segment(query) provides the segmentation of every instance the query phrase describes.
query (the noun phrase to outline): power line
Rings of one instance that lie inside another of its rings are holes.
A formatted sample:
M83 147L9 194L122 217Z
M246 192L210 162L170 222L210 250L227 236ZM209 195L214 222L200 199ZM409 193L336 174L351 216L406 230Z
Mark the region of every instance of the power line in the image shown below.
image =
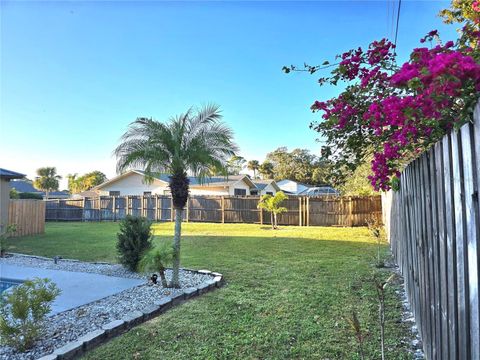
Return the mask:
M395 52L396 54L396 49L398 34L399 26L400 14L401 4L401 0L399 0L397 14L396 26L395 35L394 43L395 47Z
M390 30L389 39L392 39L393 37L394 32L395 16L395 8L394 6L395 0L391 0L391 25Z
M389 38L390 36L389 32L390 24L390 0L387 0L386 3L387 16L386 19L386 38Z

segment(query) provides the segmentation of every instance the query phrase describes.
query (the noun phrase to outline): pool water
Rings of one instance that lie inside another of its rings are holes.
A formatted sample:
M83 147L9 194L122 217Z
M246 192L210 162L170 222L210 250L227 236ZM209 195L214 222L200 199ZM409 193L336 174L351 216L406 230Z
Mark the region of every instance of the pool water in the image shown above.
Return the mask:
M0 294L11 287L21 284L23 282L17 280L0 278Z

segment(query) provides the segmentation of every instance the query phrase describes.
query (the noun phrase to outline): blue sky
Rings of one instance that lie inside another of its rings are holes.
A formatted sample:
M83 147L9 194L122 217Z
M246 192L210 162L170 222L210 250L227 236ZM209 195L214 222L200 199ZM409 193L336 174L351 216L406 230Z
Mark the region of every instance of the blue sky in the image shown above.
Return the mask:
M42 166L56 166L61 176L101 169L108 177L115 176L115 160L111 154L129 123L141 115L163 120L192 106L213 102L221 106L225 121L232 127L243 157L262 161L267 153L280 146L307 148L318 154L317 134L308 128L309 123L319 116L310 112L309 107L314 100L331 98L341 89L317 87L316 79L321 75L294 74L286 75L281 72L282 65L310 63L317 64L353 47L366 46L370 41L392 35L391 2L382 1L292 2L112 2L9 2L1 1L0 98L0 166L34 176L35 169ZM444 39L455 39L455 26L445 26L436 15L449 2L433 1L402 1L397 53L404 61L412 48L419 45L418 39L431 29L439 29Z

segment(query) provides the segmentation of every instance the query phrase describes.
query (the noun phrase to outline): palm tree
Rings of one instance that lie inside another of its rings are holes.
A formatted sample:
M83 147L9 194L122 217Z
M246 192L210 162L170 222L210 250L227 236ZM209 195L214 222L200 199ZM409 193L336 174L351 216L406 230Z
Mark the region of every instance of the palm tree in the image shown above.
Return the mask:
M171 263L173 254L171 245L164 242L152 250L148 251L143 257L139 263L139 270L144 272L147 271L158 271L161 281L163 287L167 289L168 285L165 274L166 266Z
M239 175L242 170L244 169L246 161L245 158L244 158L240 156L234 155L227 162L226 167L227 171L227 175Z
M289 209L280 206L282 202L288 198L282 191L278 191L274 196L267 194L262 196L258 204L258 208L267 210L271 215L271 219L272 229L277 229L278 225L277 219L277 215L287 211Z
M33 183L34 187L39 190L45 191L45 197L48 201L49 192L56 190L58 190L59 186L59 181L63 178L59 175L57 175L55 167L45 167L39 168L36 172L38 176L35 179Z
M274 174L273 167L274 169L274 165L270 162L268 161L264 161L259 167L259 172L262 176L265 179L272 178Z
M256 178L256 173L259 168L260 165L258 160L250 160L247 165L247 167L248 169L253 171L254 173L254 178Z
M199 110L189 109L186 113L173 117L164 123L149 118L139 118L131 124L121 139L121 144L113 151L117 158L117 171L122 172L130 168L142 168L145 172L146 181L151 182L155 173L170 173L169 186L175 211L175 224L173 250L173 270L172 287L179 287L180 246L182 217L189 193L189 180L187 172L197 177L199 181L203 182L213 168L225 168L227 158L234 156L238 149L232 139L233 131L221 121L222 117L217 105L209 105Z

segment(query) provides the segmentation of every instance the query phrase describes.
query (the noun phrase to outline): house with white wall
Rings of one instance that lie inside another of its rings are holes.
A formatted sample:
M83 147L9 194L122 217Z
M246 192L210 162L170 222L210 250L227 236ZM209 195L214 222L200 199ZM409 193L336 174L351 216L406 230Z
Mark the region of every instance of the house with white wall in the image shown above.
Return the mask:
M296 181L285 179L287 180L282 180L277 182L278 187L285 193L287 194L294 195L298 195L306 191L310 188L310 186Z
M258 190L253 190L251 191L252 195L264 195L268 194L270 195L274 195L279 191L281 190L275 181L275 180L271 179L267 179L263 180L259 179L254 179L252 180L256 186Z
M339 192L330 186L317 186L309 185L294 181L290 180L282 180L277 182L278 187L285 193L290 195L309 196L339 195Z
M140 170L130 170L95 187L91 190L101 196L149 195L170 195L170 190L168 186L169 178L168 174L159 174L154 176L151 182L146 181L144 172ZM233 176L216 176L204 179L202 183L194 176L189 177L190 183L190 195L216 195L247 196L258 190L255 184L247 175L235 175Z

